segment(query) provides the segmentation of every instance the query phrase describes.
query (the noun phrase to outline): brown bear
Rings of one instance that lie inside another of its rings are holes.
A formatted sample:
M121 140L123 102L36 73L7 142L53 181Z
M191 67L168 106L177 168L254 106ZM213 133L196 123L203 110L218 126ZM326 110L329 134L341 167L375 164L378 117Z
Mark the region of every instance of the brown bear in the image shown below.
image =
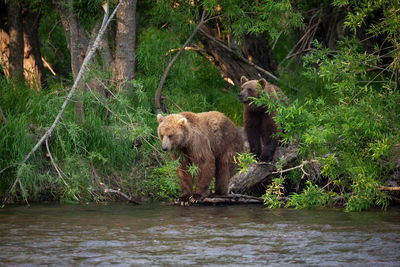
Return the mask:
M275 150L278 144L278 139L272 136L280 129L274 121L275 112L268 112L268 108L264 105L260 106L251 103L252 101L251 97L255 98L259 98L259 90L263 90L271 97L279 98L280 100L287 101L286 97L278 87L269 83L263 78L256 80L249 80L243 75L240 80L241 84L241 91L238 95L238 100L244 104L244 127L248 140L250 148L250 152L256 155L259 160L262 161L268 162L272 160Z
M156 115L159 124L158 129L158 136L162 143L162 148L165 152L173 150L182 152L178 174L180 178L180 184L182 192L182 197L178 200L183 204L196 203L208 194L211 180L215 176L215 195L227 195L228 191L228 183L234 169L235 168L234 157L237 152L242 152L243 142L238 130L232 121L220 112L213 111L201 113L184 112L177 114L172 114L164 117L160 114ZM197 180L197 184L193 195L193 178L187 169L193 164L198 167ZM174 159L178 158L178 153L171 153Z

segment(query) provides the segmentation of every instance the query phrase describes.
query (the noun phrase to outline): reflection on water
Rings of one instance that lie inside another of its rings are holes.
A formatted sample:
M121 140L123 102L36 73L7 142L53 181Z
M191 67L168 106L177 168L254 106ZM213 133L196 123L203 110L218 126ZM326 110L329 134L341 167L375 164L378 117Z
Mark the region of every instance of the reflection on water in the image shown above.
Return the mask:
M336 266L351 265L376 265L400 266L400 209L393 209L387 212L375 211L360 213L348 213L332 210L270 210L260 206L175 207L156 205L133 206L122 204L113 204L108 206L42 205L27 207L6 207L0 211L0 265L82 265L134 265L156 266L175 265L205 265L209 266L236 265L245 265L258 266L287 264Z

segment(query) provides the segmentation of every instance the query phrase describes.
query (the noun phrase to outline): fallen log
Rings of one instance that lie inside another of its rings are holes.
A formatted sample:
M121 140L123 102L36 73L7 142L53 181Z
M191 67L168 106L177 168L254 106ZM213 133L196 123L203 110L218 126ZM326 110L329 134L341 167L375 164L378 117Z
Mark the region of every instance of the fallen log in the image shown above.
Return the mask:
M258 197L257 197L239 194L230 194L226 196L209 196L200 201L196 203L191 203L190 205L207 205L228 204L226 205L235 204L263 204L264 200ZM176 200L174 201L166 204L166 205L171 206L186 206L190 204L189 203L185 204L179 201L180 200Z
M262 184L270 184L273 178L279 176L280 173L285 171L280 171L288 168L293 167L298 155L298 149L297 145L293 144L286 147L277 147L277 148L274 154L273 161L270 163L256 163L250 166L249 167L247 172L240 172L234 175L231 179L229 183L228 191L232 193L241 194L251 194L255 192L254 188ZM276 166L276 165L280 165L279 171Z

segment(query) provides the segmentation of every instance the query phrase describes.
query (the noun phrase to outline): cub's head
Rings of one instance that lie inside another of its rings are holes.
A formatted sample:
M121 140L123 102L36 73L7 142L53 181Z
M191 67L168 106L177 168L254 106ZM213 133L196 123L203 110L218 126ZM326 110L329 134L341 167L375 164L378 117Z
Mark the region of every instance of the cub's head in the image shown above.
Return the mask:
M158 129L158 136L162 143L162 149L165 151L170 151L181 147L185 140L187 121L185 117L179 114L172 114L165 117L158 113L157 118L159 124Z
M239 101L245 104L249 104L251 101L250 97L259 98L259 90L263 90L265 87L267 83L265 79L263 78L262 78L258 80L249 80L244 76L242 76L240 80L241 84L241 91L238 95L238 97Z

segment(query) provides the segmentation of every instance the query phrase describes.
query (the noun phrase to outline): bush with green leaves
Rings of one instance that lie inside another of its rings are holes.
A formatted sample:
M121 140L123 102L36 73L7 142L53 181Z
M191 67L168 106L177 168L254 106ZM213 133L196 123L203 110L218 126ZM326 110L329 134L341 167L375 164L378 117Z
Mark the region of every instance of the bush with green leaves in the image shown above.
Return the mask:
M385 208L388 204L388 198L386 194L380 191L379 187L384 184L389 175L390 167L385 163L395 144L400 142L399 132L400 128L400 105L400 95L398 90L394 90L395 86L385 75L374 72L369 72L369 67L366 62L374 64L377 58L366 54L356 39L345 39L339 42L337 51L333 52L315 41L313 51L304 57L304 65L301 76L305 84L309 85L313 83L321 88L300 87L301 83L296 86L302 89L297 93L304 95L291 102L289 106L284 105L265 94L259 99L254 100L257 105L265 104L278 113L276 120L283 127L283 132L279 134L284 142L297 142L299 146L300 160L307 160L316 156L322 164L322 174L327 182L336 185L335 189L346 202L346 210L351 211L365 210L372 206L377 205ZM315 185L309 185L303 195L318 191ZM373 83L374 78L378 75L388 81L383 83ZM292 195L296 199L295 206L304 206L297 201L302 198L297 195Z
M281 177L273 179L271 184L267 186L266 193L260 197L264 200L264 204L268 206L268 208L276 208L285 207L285 202L281 199L284 195L284 183L285 179L284 177Z

